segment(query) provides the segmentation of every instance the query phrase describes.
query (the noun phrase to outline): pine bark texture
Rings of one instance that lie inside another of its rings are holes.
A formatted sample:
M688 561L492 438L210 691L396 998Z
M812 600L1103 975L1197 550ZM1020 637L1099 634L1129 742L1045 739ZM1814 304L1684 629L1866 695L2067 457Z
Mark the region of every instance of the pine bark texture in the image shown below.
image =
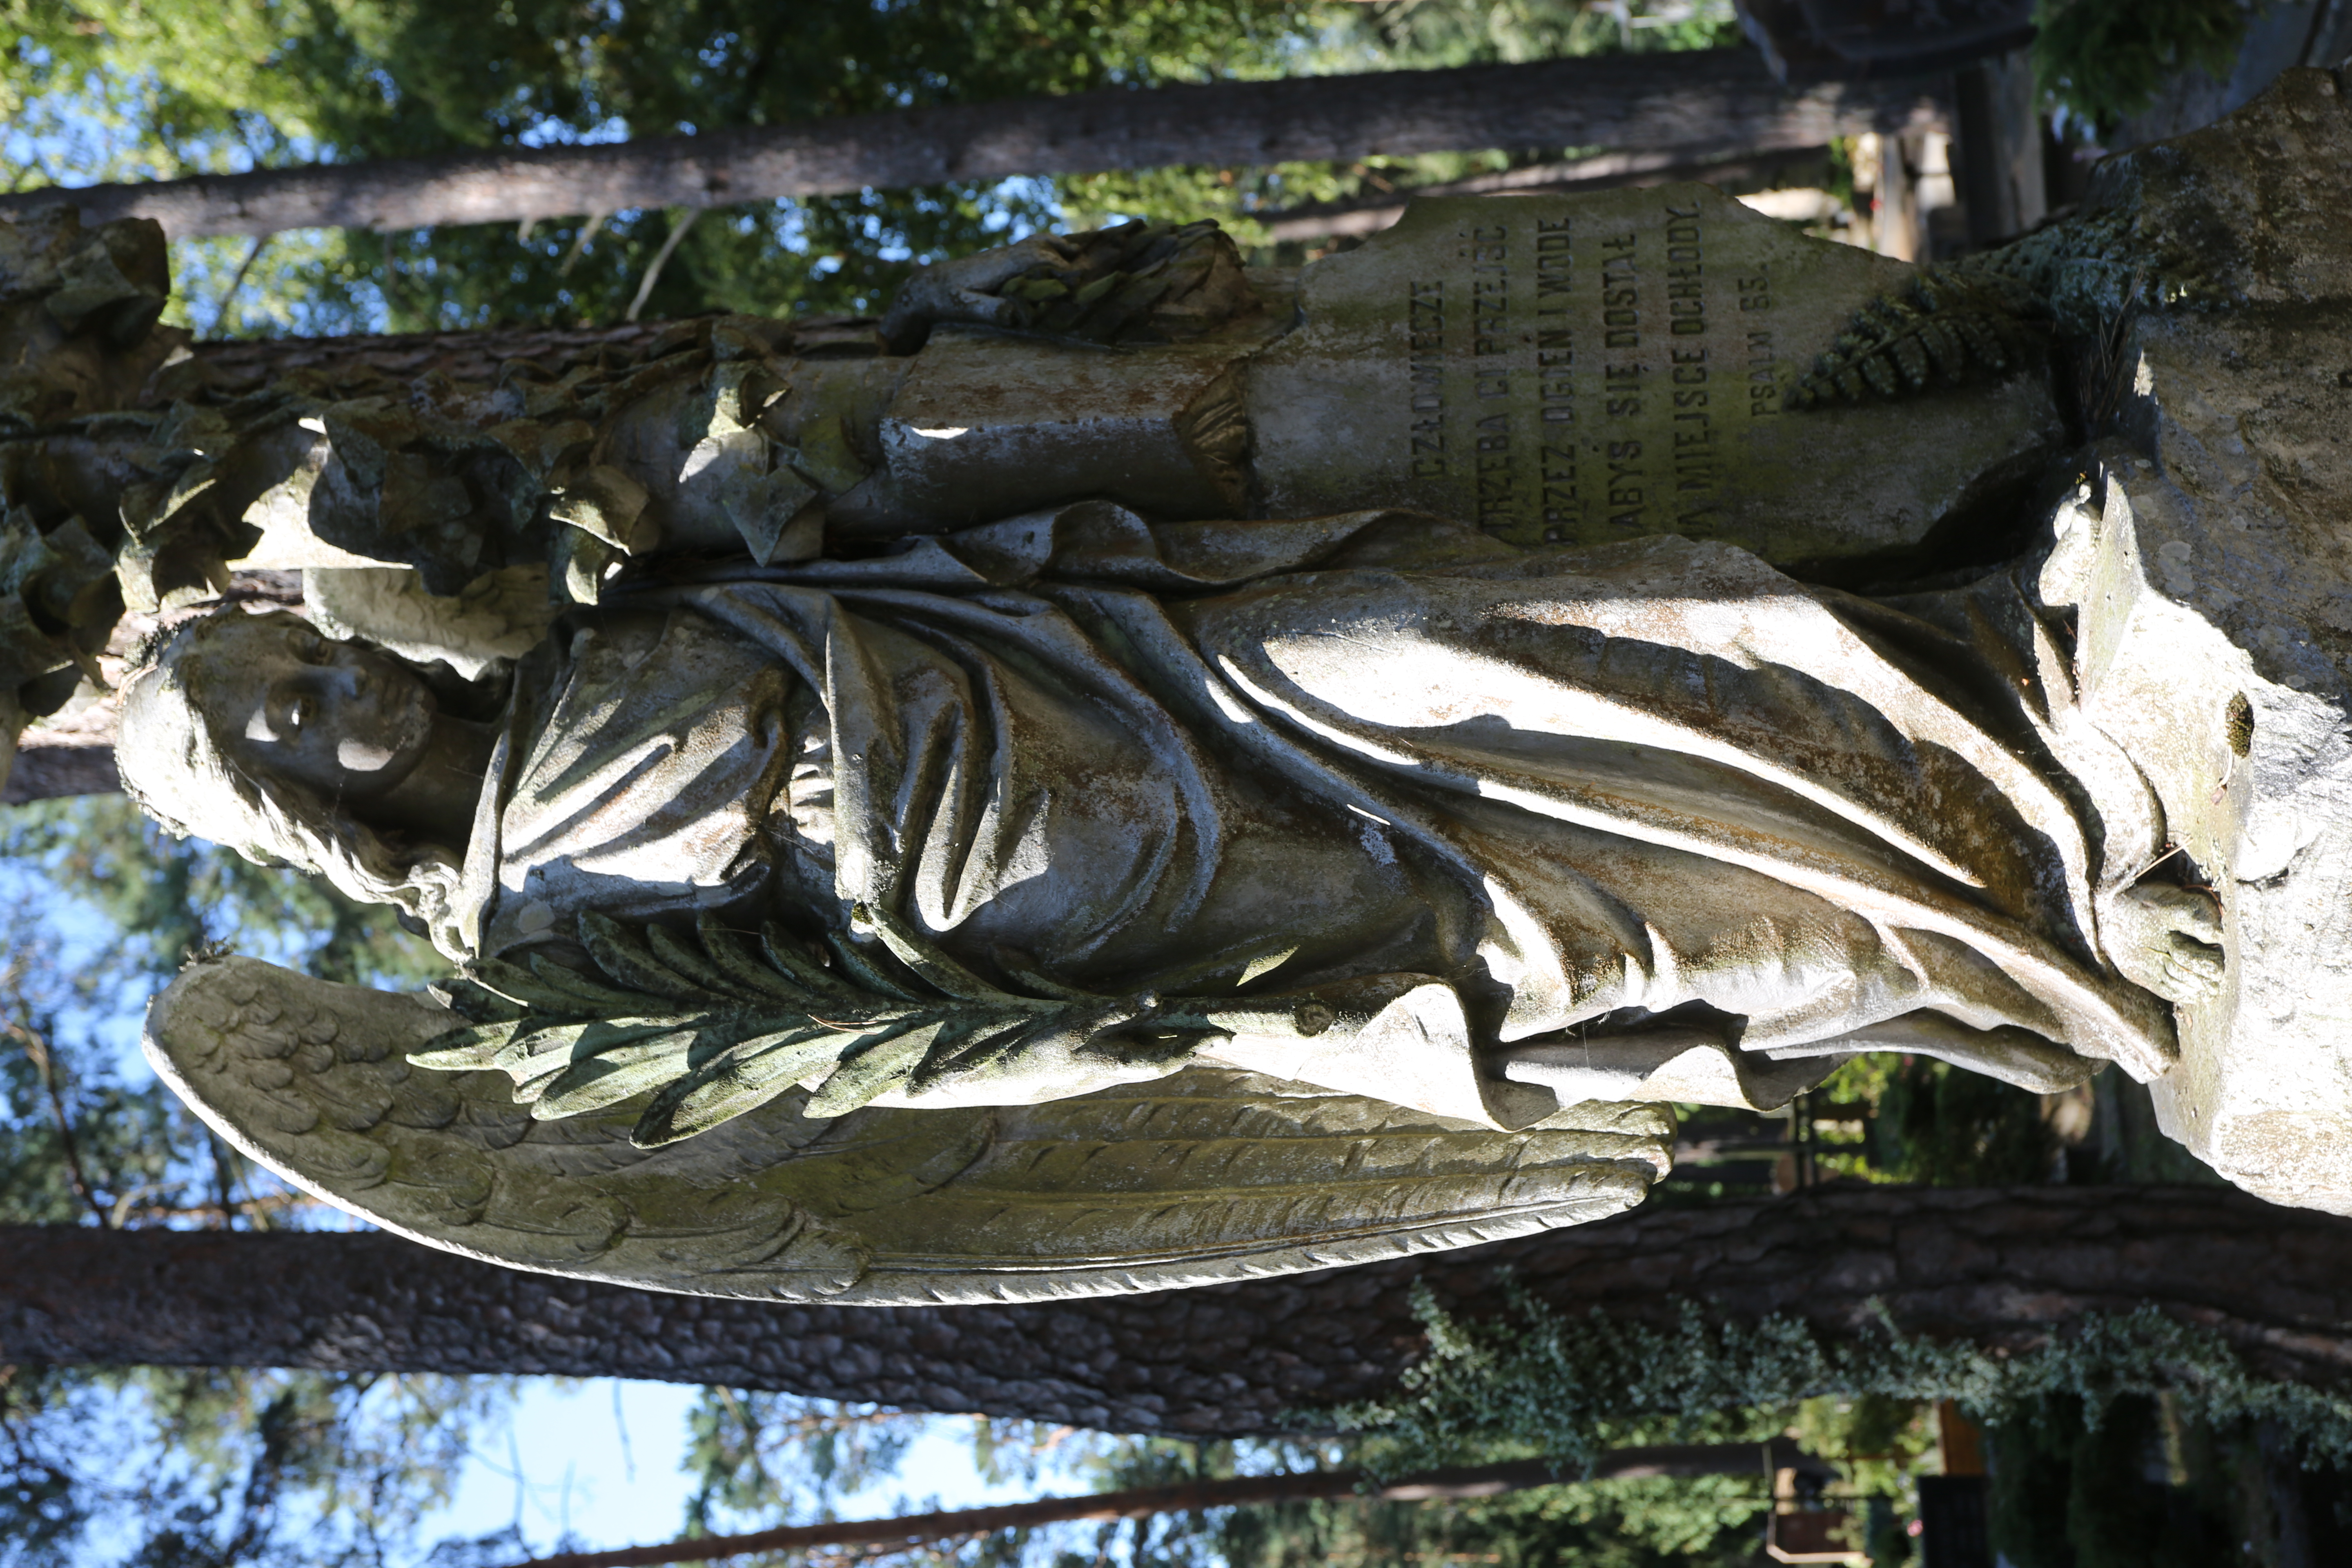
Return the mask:
M112 743L47 744L36 734L30 743L21 743L0 787L0 806L56 798L118 793L121 788Z
M827 1309L669 1296L498 1268L379 1234L126 1232L66 1227L0 1228L0 1360L59 1363L262 1365L389 1371L606 1375L761 1388L942 1412L979 1412L1124 1431L1212 1436L1271 1433L1286 1412L1381 1394L1423 1344L1410 1297L1416 1279L1465 1317L1500 1310L1507 1277L1561 1310L1670 1325L1686 1299L1734 1321L1788 1312L1838 1335L1870 1332L1879 1300L1904 1329L2022 1350L2085 1314L2155 1305L2225 1335L2263 1373L2332 1386L2352 1381L2352 1221L2208 1187L1931 1189L1836 1185L1778 1200L1647 1210L1562 1233L1391 1263L1176 1292L1007 1307Z
M908 110L618 143L480 152L0 195L0 215L20 214L71 199L89 224L126 216L154 217L173 237L332 226L382 230L535 219L652 206L695 207L942 183L1186 164L1224 166L1539 145L1742 151L1821 145L1840 135L1935 129L1945 120L1937 82L1825 83L1793 90L1778 85L1755 50L1733 48L1133 89Z
M522 326L458 331L218 341L194 344L189 352L203 365L207 400L216 402L263 390L280 379L299 373L330 388L360 387L385 380L412 383L430 376L472 385L495 384L502 365L528 360L555 380L577 365L608 355L635 357L650 348L676 325L667 321L640 321L596 327ZM850 317L796 318L794 332L849 331L859 323Z

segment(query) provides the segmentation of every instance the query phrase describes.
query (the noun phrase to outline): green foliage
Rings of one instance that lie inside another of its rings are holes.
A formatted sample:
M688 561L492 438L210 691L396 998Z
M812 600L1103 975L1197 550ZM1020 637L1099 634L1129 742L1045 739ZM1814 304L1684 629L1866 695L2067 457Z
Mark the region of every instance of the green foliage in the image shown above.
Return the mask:
M494 145L668 134L923 105L1213 76L1276 76L1315 8L1286 0L1150 0L1101 8L1082 0L952 0L926 6L877 6L866 0L809 0L785 9L744 0L583 7L571 0L514 0L482 8L459 0L89 0L71 8L15 0L1 14L0 89L28 146L59 149L47 168L26 160L34 182L184 174L228 167L431 153ZM311 330L364 324L378 315L394 330L522 321L614 321L625 310L674 215L608 214L592 239L583 215L520 236L509 227L275 239L239 299L294 300L293 319ZM908 266L908 255L981 248L1008 224L1030 227L1047 215L1037 190L967 185L716 211L700 219L665 268L646 310L656 317L739 308L761 313L873 308ZM202 247L183 292L215 300L247 247L240 242ZM252 330L289 313L282 304L238 310L236 325Z
M1925 1184L1980 1186L2040 1183L2048 1179L2057 1152L2053 1137L2042 1120L2039 1097L1990 1079L1924 1058L1913 1058L1896 1066L1887 1079L1873 1127L1874 1164L1900 1180Z
M2227 1502L2210 1487L2169 1487L2151 1474L2167 1437L2212 1450L2211 1433L2188 1430L2157 1399L2124 1397L2095 1421L2079 1398L2060 1394L2027 1403L1990 1433L1997 1465L1990 1499L1995 1548L2018 1568L2198 1568L2230 1559Z
M1636 0L1603 6L1575 0L1380 0L1316 8L1290 48L1288 69L1297 74L1335 74L1385 69L1426 69L1624 52L1734 47L1743 41L1730 0ZM1394 192L1598 150L1518 147L1398 157L1372 156L1347 163L1293 163L1244 169L1167 168L1067 176L1049 183L1064 227L1080 229L1133 217L1181 221L1203 216L1217 217L1261 265L1297 264L1318 251L1269 244L1258 218L1297 205L1391 196Z
M1393 1471L1445 1462L1472 1445L1510 1441L1573 1464L1657 1428L1696 1435L1733 1412L1780 1411L1822 1395L1913 1403L1951 1399L1982 1421L2007 1421L2037 1401L2068 1395L2098 1414L2124 1397L2168 1395L2185 1419L2212 1426L2250 1419L2273 1422L2311 1455L2334 1461L2352 1457L2352 1400L2333 1392L2256 1376L2217 1332L2171 1319L2153 1308L2086 1317L2038 1349L2002 1355L1971 1344L1906 1335L1886 1322L1872 1336L1834 1342L1796 1318L1775 1315L1750 1326L1709 1322L1691 1302L1668 1329L1592 1315L1574 1321L1520 1293L1506 1318L1467 1325L1453 1321L1423 1291L1416 1303L1429 1331L1429 1353L1403 1373L1400 1397L1319 1413L1318 1418L1391 1440L1382 1463Z
M839 1518L849 1493L872 1494L898 1478L911 1445L920 1438L941 1442L954 1425L946 1420L760 1392L713 1388L706 1391L689 1415L690 1448L686 1468L698 1485L688 1506L687 1534L701 1535ZM1023 1421L972 1417L969 1434L974 1469L983 1482L1060 1492L1169 1483L1202 1475L1232 1474L1235 1446L1118 1436ZM1211 1566L1214 1529L1197 1516L1163 1516L1118 1525L1003 1531L887 1554L897 1562L977 1568L1105 1563L1117 1538L1126 1537L1129 1564ZM887 1501L860 1500L858 1515L919 1513L943 1505L900 1492ZM1093 1541L1097 1550L1074 1554L1064 1549L1073 1541ZM778 1560L826 1562L824 1553Z
M42 877L101 916L110 933L92 970L142 989L174 973L190 952L208 942L234 937L240 949L328 980L414 989L447 968L424 940L401 931L389 907L355 903L321 880L256 865L232 851L202 840L177 840L163 833L123 795L93 795L36 803L10 808L0 821L0 862Z
M385 1543L412 1533L424 1512L446 1497L471 1426L505 1397L502 1380L369 1377L220 1369L88 1369L0 1368L0 1566L89 1563L93 1525L131 1542L131 1562L157 1565L283 1562L321 1565L379 1562ZM17 944L0 977L0 1224L268 1223L289 1216L284 1194L213 1139L155 1081L129 1082L77 1016L83 998L52 945Z
M121 796L89 796L12 807L0 821L0 891L42 915L0 953L0 1223L181 1223L191 1217L268 1223L302 1201L215 1138L152 1077L128 1078L98 1030L103 1020L137 1015L193 949L223 938L329 979L413 985L445 967L428 945L398 931L385 909L354 904L321 883L255 865L214 845L169 839ZM93 940L68 942L77 905Z
M1744 1568L1755 1560L1756 1520L1769 1505L1760 1476L1568 1482L1482 1500L1422 1504L1328 1500L1234 1510L1214 1531L1218 1554L1230 1568L1378 1568L1401 1563L1452 1561L1605 1568Z
M1559 0L1378 0L1360 6L1342 26L1351 44L1396 64L1428 68L1491 62L1518 62L1619 51L1638 52L1736 47L1744 41L1735 11L1728 3L1675 3L1615 6Z
M1737 42L1728 0L1641 0L1603 12L1574 0L1400 0L1367 6L1326 0L1154 0L1112 7L1075 0L952 0L922 7L814 0L783 9L740 0L693 0L675 5L582 6L571 0L515 0L489 8L444 0L0 0L0 113L19 185L71 183L761 125L869 110L1196 79L1418 67ZM719 310L769 315L877 310L916 260L972 250L1050 222L1081 227L1115 218L1228 216L1422 182L1559 149L1239 171L1165 170L944 186L714 209L693 222L643 307L655 319ZM682 211L560 216L520 231L503 226L378 235L337 230L176 246L176 319L216 335L615 321L626 310Z
M686 1468L698 1482L688 1505L688 1532L699 1535L734 1529L743 1517L772 1523L838 1518L835 1506L844 1495L893 1478L908 1447L922 1429L924 1418L763 1392L715 1387L704 1390L689 1415Z
M272 1225L301 1220L307 1204L216 1141L151 1077L127 1075L103 1026L135 1011L197 942L226 937L338 978L393 981L438 970L438 960L375 911L347 904L289 872L266 870L211 846L164 839L119 796L12 807L0 829L0 884L21 910L35 910L0 956L0 1223ZM103 1542L140 1565L375 1563L449 1493L470 1427L506 1397L503 1380L377 1377L219 1369L0 1369L0 1566L89 1563Z
M383 1563L387 1550L411 1538L425 1513L446 1500L466 1455L467 1433L505 1398L504 1380L195 1369L141 1369L97 1373L73 1369L16 1367L0 1384L0 1564L9 1568L64 1568L93 1562L92 1526L128 1548L119 1561L149 1568L210 1568L236 1563L326 1568Z
M1904 1480L1935 1443L1929 1429L1929 1407L1922 1402L1870 1391L1854 1396L1824 1395L1807 1399L1799 1404L1788 1429L1806 1452L1838 1463L1856 1492L1871 1496L1894 1496L1902 1489Z
M1484 1499L1414 1503L1342 1497L1220 1510L1038 1533L1027 1542L1029 1563L1072 1568L1108 1562L1206 1568L1374 1568L1402 1563L1454 1561L1613 1568L1745 1568L1754 1554L1756 1517L1768 1504L1760 1476L1563 1481ZM1242 1475L1354 1468L1369 1459L1379 1468L1381 1437L1339 1442L1327 1438L1208 1442L1041 1430L1022 1423L976 1423L976 1447L1007 1466L989 1474L1035 1484L1040 1456L1050 1457L1097 1490L1170 1485ZM1518 1445L1465 1449L1449 1462L1470 1465L1519 1455ZM1744 1436L1766 1435L1752 1423L1725 1430Z
M16 945L0 976L0 1224L79 1224L103 1215L117 1224L136 1205L182 1205L191 1200L185 1152L199 1131L159 1085L132 1086L66 1026L77 998L71 986L60 981L54 944L37 941Z
M1425 1504L1337 1498L1013 1531L919 1550L909 1560L978 1568L990 1564L1072 1568L1118 1562L1134 1568L1379 1568L1400 1563L1460 1560L1587 1568L1745 1568L1754 1553L1756 1518L1768 1504L1761 1476L1575 1481L1490 1498ZM699 1534L837 1517L846 1491L879 1489L901 1473L910 1438L926 1432L925 1418L745 1391L711 1389L696 1406L690 1472L699 1480L688 1532ZM1102 1491L1259 1474L1353 1467L1385 1440L1277 1439L1234 1442L1120 1436L975 1416L969 1430L974 1466L982 1479L1034 1494ZM861 1501L858 1514L918 1511L937 1505L901 1494L893 1502ZM1460 1452L1452 1462L1473 1464L1518 1451L1509 1445ZM1723 1434L1761 1437L1767 1426L1754 1421L1717 1424ZM951 1425L929 1417L928 1441L944 1439Z
M2216 79L2226 79L2234 63L2246 29L2249 7L2239 0L2043 0L2033 53L2040 87L2092 126L2103 129L2149 107L2161 85L2182 71L2197 68Z
M1905 1065L1905 1058L1896 1052L1875 1051L1859 1054L1840 1064L1813 1093L1826 1100L1863 1103L1874 1108L1880 1106L1890 1085Z

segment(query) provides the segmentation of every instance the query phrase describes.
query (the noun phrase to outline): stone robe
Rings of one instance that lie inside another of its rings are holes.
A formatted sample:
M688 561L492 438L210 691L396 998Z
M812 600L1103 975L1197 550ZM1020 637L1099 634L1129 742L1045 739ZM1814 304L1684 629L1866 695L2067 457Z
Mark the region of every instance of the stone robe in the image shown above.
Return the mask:
M1415 514L1154 526L1103 502L911 543L896 555L648 588L560 632L525 665L469 846L462 926L477 953L565 940L578 909L642 919L700 908L842 930L856 904L889 908L982 973L1029 970L1104 993L1289 992L1374 975L1433 976L1405 1016L1385 1013L1379 1039L1227 1045L1221 1058L1479 1121L1496 1118L1496 1051L1547 1039L1589 1050L1669 1022L1699 1020L1759 1057L1814 1055L1958 1035L2159 1071L2170 1045L2163 1005L2115 975L2096 947L2096 894L2127 881L2163 837L2148 792L2116 747L2074 712L2062 651L2011 576L1895 605L1799 584L1735 547L1667 538L1530 553Z

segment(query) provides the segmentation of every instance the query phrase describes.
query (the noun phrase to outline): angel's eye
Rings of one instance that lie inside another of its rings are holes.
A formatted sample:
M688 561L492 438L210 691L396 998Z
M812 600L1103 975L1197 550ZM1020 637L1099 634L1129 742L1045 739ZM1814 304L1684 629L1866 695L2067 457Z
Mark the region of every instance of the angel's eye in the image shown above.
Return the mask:
M297 698L286 702L282 714L282 729L289 736L299 732L311 715L311 705L308 698Z

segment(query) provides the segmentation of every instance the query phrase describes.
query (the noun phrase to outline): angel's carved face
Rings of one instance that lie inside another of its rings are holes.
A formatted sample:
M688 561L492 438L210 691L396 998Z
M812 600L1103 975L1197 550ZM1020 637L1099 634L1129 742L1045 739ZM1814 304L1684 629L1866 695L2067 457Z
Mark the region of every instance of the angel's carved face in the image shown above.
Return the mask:
M436 704L431 692L408 667L365 644L330 641L297 616L276 614L224 617L209 628L202 642L198 698L220 744L247 771L302 782L332 799L360 805L383 797L418 766L433 738Z

